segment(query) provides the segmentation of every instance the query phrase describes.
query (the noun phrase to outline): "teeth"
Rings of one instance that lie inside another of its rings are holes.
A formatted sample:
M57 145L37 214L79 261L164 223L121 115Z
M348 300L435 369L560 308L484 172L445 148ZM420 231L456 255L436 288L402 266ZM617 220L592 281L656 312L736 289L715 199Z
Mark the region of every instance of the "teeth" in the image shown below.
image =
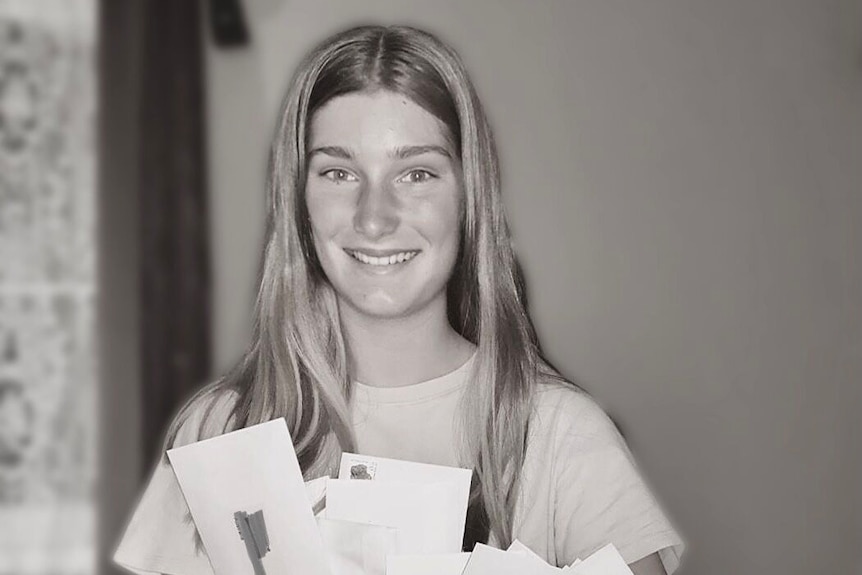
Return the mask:
M385 266L408 261L419 253L416 251L401 252L390 256L381 257L369 256L358 251L349 251L348 253L355 259L363 263L376 266Z

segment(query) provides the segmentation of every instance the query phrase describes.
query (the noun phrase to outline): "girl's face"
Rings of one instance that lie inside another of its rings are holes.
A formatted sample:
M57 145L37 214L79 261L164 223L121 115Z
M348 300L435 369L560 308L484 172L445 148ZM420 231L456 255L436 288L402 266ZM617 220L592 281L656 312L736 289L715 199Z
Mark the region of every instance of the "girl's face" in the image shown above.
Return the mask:
M306 198L316 252L323 269L342 303L362 315L379 318L403 318L440 304L445 311L446 285L454 266L458 252L462 198L460 164L446 138L445 124L406 97L387 90L370 93L354 93L334 98L316 112L311 121Z

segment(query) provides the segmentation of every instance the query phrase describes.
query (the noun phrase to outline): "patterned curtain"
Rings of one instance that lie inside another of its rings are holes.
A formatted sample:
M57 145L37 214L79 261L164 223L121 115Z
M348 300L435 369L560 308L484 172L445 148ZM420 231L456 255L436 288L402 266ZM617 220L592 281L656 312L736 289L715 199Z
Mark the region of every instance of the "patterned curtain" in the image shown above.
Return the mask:
M95 23L96 0L0 0L0 573L21 575L36 574L81 575L95 572L96 370L94 347L96 279L95 180L96 155L94 145L96 110L95 57L96 35Z

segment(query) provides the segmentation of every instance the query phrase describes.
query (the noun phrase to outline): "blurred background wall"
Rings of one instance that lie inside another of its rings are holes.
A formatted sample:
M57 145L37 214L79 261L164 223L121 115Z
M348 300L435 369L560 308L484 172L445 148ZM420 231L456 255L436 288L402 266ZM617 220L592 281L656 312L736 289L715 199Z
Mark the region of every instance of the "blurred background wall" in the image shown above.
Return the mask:
M228 367L245 343L262 231L266 148L283 89L299 58L325 35L357 22L412 23L436 32L459 50L471 71L495 129L502 158L505 193L520 258L528 275L533 315L549 357L570 377L584 384L620 422L645 472L690 544L684 574L858 572L862 473L859 418L862 366L862 4L843 0L622 1L504 0L473 2L244 0L251 44L228 51L207 44L209 163L213 276L214 365Z

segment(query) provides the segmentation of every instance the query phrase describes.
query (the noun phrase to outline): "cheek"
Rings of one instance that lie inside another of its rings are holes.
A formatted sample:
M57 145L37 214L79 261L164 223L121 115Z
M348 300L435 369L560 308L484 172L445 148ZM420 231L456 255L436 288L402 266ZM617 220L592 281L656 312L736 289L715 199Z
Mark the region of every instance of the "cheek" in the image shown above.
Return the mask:
M454 197L447 203L445 215L442 220L446 223L444 232L456 249L459 244L463 218L463 214L465 207L461 191L459 189Z
M454 199L433 207L426 214L425 225L429 235L440 251L439 257L448 260L455 260L460 240L461 224L461 205Z
M309 222L309 229L311 237L311 248L316 255L318 262L327 277L331 274L331 258L327 249L327 238L332 237L334 226L332 219L332 211L327 208L326 202L321 202L319 198L309 195L306 200L306 206Z
M339 215L341 211L337 204L321 195L313 194L308 194L306 198L306 205L312 233L315 244L318 245L321 241L331 237L338 227Z

